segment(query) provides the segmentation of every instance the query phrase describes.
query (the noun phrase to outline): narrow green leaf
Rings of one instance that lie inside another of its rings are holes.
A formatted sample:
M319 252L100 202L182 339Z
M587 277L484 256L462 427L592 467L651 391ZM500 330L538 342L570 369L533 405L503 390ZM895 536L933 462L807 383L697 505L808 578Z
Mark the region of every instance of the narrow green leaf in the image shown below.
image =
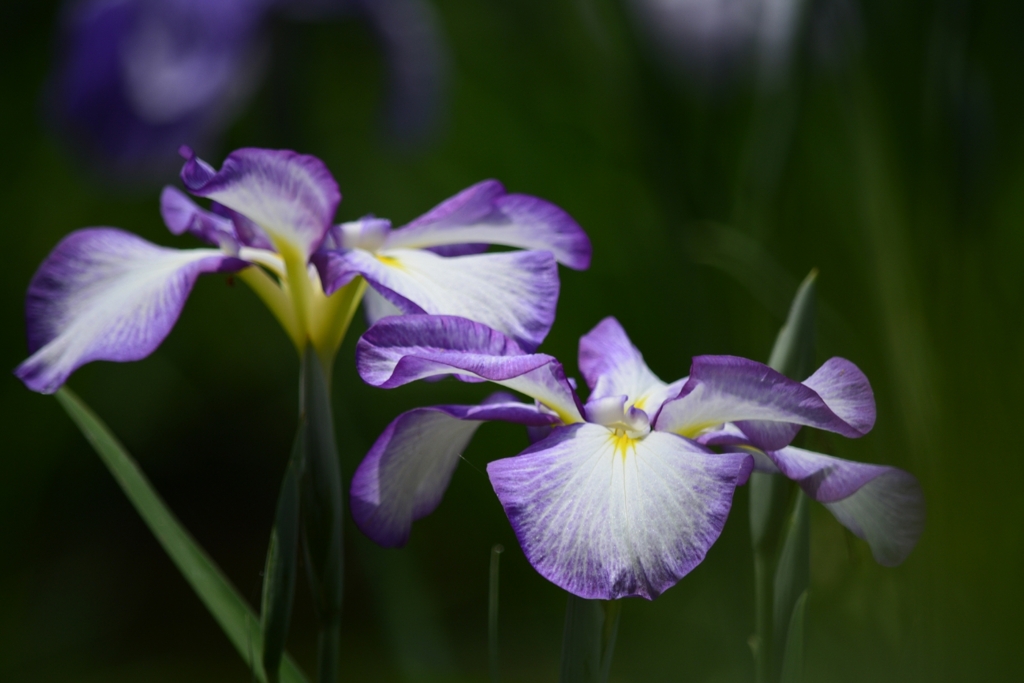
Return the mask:
M773 595L773 632L777 635L775 643L775 661L782 663L782 653L791 649L793 644L783 640L782 635L788 632L794 607L800 596L806 592L809 586L810 573L809 546L810 539L809 526L809 498L799 490L788 524L775 575Z
M798 595L807 588L809 565L807 547L809 543L805 496L798 490L794 511L787 520L787 508L795 486L782 476L753 473L749 482L751 534L755 567L756 635L751 641L754 652L757 683L770 683L777 680L786 630L793 605ZM791 304L787 319L778 334L768 364L777 371L793 379L804 380L810 373L815 360L816 288L817 268L812 270L798 288Z
M488 646L490 675L492 683L499 683L500 676L498 626L499 596L499 579L500 557L504 550L503 545L497 544L492 547L490 556L488 610Z
M781 683L803 683L803 662L804 626L806 606L808 594L805 590L797 600L794 606L787 633L786 646L783 657Z
M106 426L72 391L65 387L57 391L56 398L96 451L136 510L227 636L257 679L263 683L267 681L261 662L262 641L258 618L211 559L175 518L128 453ZM290 657L285 655L279 679L285 683L306 683L306 679Z
M569 595L567 604L562 653L560 683L606 683L610 670L621 610L620 601L589 600Z
M798 289L791 305L786 322L780 330L767 365L788 377L799 380L805 379L810 373L814 362L816 311L816 280L818 273L816 268L811 270Z
M318 679L324 683L337 681L340 623L343 592L343 497L340 465L336 446L330 397L326 373L313 347L308 347L302 357L302 402L300 413L306 424L305 461L302 479L302 502L303 536L308 573L320 626Z
M774 679L771 673L775 670L773 616L773 585L779 548L784 528L788 501L791 495L792 483L784 477L772 474L753 472L747 484L750 503L749 509L752 545L754 556L755 590L755 621L756 635L751 641L755 662L755 680L759 683L768 683Z
M274 526L269 544L264 575L261 614L261 622L263 641L263 664L269 683L276 683L284 650L293 604L298 552L300 505L300 481L304 464L305 442L305 423L300 420L292 451L282 484L277 504Z

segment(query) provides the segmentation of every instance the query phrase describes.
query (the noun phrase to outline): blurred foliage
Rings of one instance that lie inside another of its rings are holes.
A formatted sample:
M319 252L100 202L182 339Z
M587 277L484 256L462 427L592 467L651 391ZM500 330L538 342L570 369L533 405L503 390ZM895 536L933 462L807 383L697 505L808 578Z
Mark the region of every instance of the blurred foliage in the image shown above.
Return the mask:
M324 158L345 193L339 219L375 213L401 223L486 176L560 204L577 218L594 240L594 266L585 274L564 270L559 319L543 348L575 370L576 340L606 315L617 315L657 374L669 381L686 374L691 355L710 352L765 359L800 276L820 268L819 361L836 354L854 360L872 378L878 402L878 427L858 442L810 434L807 446L848 458L901 466L920 477L929 507L928 529L904 566L884 569L819 506L812 506L811 587L807 615L807 681L1015 680L1024 600L1024 465L1014 424L1024 409L1020 332L1024 302L1024 122L1019 115L1024 77L1024 4L1011 2L864 0L846 50L822 50L840 39L810 35L797 45L792 76L772 91L743 80L715 89L694 87L660 63L614 0L437 0L453 59L449 129L428 148L414 153L392 148L378 131L383 65L368 30L354 22L277 26L273 72L223 149L241 146L289 147ZM0 679L43 681L250 681L236 654L53 399L31 394L10 374L0 384L3 448L0 470ZM201 279L173 334L151 358L133 364L93 364L77 372L69 384L111 425L177 514L255 606L279 486L295 425L298 359L277 324L245 286L215 275ZM342 667L350 681L486 681L487 580L490 547L502 543L501 649L504 681L554 681L566 598L527 565L482 471L487 460L514 454L527 443L521 429L495 423L480 430L437 513L417 524L407 550L382 552L349 528ZM120 190L73 163L51 136L40 114L40 92L52 59L58 3L11 0L0 9L2 120L8 158L0 187L6 217L0 355L9 369L26 357L21 298L36 266L63 234L82 226L120 226L162 244L185 246L160 224L157 188ZM753 584L745 490L740 490L726 530L703 564L655 603L631 600L623 608L612 681L750 681L754 670L746 641L753 629ZM488 388L443 382L385 392L362 386L351 363L358 323L339 355L335 380L337 435L346 474L397 412L422 404L478 401ZM316 627L310 596L300 588L289 650L312 671Z

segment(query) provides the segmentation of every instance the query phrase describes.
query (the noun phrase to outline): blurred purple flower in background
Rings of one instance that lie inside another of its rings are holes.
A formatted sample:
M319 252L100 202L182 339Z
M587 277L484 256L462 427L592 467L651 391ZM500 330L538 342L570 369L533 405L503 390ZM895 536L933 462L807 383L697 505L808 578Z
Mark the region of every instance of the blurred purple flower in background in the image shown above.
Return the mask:
M741 69L754 57L771 70L784 66L790 45L798 24L802 0L633 0L630 4L638 23L650 36L655 46L670 61L696 80L717 82L728 78Z
M827 63L841 61L844 56L835 53L849 51L849 37L841 34L855 32L859 22L857 7L851 0L632 0L628 4L637 23L666 62L693 80L706 85L720 85L731 81L740 73L755 70L761 82L769 85L785 77L790 67L798 37L804 27L810 33L811 47L816 60Z
M269 20L275 15L307 21L357 15L369 23L386 56L390 79L386 121L389 133L401 143L419 142L437 127L446 77L446 57L437 18L427 0L88 0L72 4L65 13L55 68L50 80L47 104L54 124L86 161L117 178L137 180L160 177L177 163L176 149L183 143L202 151L212 147L257 90L271 57L268 38Z

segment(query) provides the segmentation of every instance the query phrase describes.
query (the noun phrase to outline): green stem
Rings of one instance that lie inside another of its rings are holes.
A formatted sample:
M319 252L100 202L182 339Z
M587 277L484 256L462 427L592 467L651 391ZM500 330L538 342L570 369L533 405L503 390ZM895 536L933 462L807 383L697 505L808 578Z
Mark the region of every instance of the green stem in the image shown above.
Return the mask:
M570 594L567 601L562 653L560 683L607 683L621 612L621 602L616 600L610 601L583 599Z
M330 398L326 375L318 355L311 345L306 348L302 358L300 420L304 419L307 431L304 442L306 450L302 484L302 510L306 563L317 615L321 627L320 642L320 681L336 681L343 589L344 560L343 547L343 504L342 477L335 439Z
M774 555L756 550L754 556L755 590L755 613L756 633L754 645L755 669L755 683L769 683L772 679L772 660L773 644L772 639L773 609Z
M318 636L318 683L336 683L338 679L340 636L340 621L322 626Z

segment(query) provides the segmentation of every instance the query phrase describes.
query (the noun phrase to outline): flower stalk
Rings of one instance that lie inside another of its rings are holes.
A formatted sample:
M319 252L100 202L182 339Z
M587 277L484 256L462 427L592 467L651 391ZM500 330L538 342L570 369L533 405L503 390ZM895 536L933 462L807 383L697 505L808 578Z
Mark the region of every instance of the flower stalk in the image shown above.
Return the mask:
M621 611L621 600L589 600L569 594L566 610L561 666L560 683L604 683L608 680Z
M318 680L324 683L337 681L344 566L343 541L343 522L344 506L340 466L336 446L327 377L318 355L310 344L305 350L302 360L300 405L300 423L304 423L307 431L305 442L305 463L301 486L304 553L320 629L318 653Z

